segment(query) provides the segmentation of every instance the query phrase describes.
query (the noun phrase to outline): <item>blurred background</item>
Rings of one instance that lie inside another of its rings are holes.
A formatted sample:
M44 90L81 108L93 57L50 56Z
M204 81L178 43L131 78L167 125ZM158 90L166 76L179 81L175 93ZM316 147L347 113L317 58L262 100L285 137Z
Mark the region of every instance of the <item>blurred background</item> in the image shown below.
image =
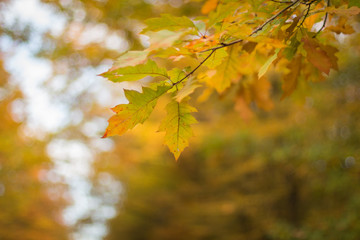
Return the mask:
M339 58L341 71L332 73L326 82L301 84L294 95L279 102L282 92L277 73L271 73L274 110L265 113L252 105L253 113L240 114L234 110L234 95L221 98L214 94L205 102L195 104L200 111L195 115L201 124L194 126L195 136L177 163L162 142L163 133L156 133L166 100L160 102L148 122L119 137L101 139L111 113L109 108L124 102L123 88L140 89L136 84L114 84L96 75L107 70L121 53L130 49L140 50L147 46L147 38L140 34L144 19L166 13L191 16L199 13L202 3L196 1L185 4L179 0L1 0L0 6L0 240L58 240L178 239L270 240L281 239L360 240L360 62L359 31L349 36L335 36L341 40ZM201 88L194 93L201 95Z

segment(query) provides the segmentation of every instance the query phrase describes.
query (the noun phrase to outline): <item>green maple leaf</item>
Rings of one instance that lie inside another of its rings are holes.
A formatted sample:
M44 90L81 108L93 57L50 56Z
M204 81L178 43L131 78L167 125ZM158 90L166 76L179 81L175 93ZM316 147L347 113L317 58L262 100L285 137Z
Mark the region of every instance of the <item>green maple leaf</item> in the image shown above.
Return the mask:
M167 112L167 116L163 121L160 126L159 131L165 131L165 143L169 149L174 155L177 160L184 148L188 146L188 140L193 134L191 128L191 124L197 123L197 120L190 114L197 111L195 108L188 105L187 101L178 102L173 99L166 107Z
M143 87L142 92L138 92L133 90L125 90L125 95L129 102L128 104L121 104L116 106L112 109L116 114L108 120L109 124L103 137L104 138L110 136L117 135L121 135L138 124L143 122L148 119L154 108L156 104L159 97L165 93L170 89L170 87L164 86L160 86L155 90L149 88Z
M139 80L147 76L152 76L154 77L159 76L163 77L168 78L167 71L165 68L161 68L157 66L157 65L154 61L150 60L148 60L145 64L141 64L134 66L130 66L113 69L112 69L100 75L107 78L111 81L115 82L134 81Z

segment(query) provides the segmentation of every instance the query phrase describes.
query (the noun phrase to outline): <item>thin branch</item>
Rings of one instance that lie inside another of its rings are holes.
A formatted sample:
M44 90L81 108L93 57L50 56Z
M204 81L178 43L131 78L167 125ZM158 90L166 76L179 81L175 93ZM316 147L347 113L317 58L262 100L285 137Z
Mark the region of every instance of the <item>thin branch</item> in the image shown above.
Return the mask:
M285 3L283 4L287 3L285 4L294 3L291 1L282 1L274 0L270 0L273 2L280 3Z
M306 2L302 3L306 5L311 5L318 0L311 0L313 1Z
M180 83L191 75L207 61L215 51L216 50L212 50L210 54L201 62L200 61L199 65L195 68L189 73L181 79L174 83L173 82L173 86L175 86Z
M250 37L255 34L259 31L261 30L268 24L274 20L279 16L289 9L290 8L298 3L301 0L296 0L298 1L294 1L293 3L286 7L282 10L270 18L260 26L253 31L249 36Z
M307 18L310 11L311 5L313 2L310 3L310 5L309 3L306 11L306 14L305 14L303 19L299 26L298 25L299 29L303 24L306 19Z
M325 15L322 27L318 30L318 32L312 37L314 38L323 30L326 24L328 16L328 12L326 12ZM330 5L330 0L327 0L327 7L331 6Z

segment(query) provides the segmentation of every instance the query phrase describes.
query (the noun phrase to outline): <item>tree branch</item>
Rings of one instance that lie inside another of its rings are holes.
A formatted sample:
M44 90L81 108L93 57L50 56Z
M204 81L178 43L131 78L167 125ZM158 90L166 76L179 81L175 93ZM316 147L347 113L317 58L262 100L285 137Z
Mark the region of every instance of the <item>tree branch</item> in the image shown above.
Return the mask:
M270 0L273 2L280 3L285 3L283 4L287 3L285 4L294 3L291 1L282 1L274 0Z
M201 62L200 63L200 64L189 73L186 76L174 83L173 82L173 86L175 86L180 83L191 75L207 61L210 57L216 50L212 50L210 54Z
M313 0L311 3L307 4L308 8L307 6L306 14L305 14L303 19L299 26L297 27L300 28L302 26L308 15L310 11L311 5L313 2Z
M314 38L323 30L326 24L328 16L328 12L326 12L325 15L322 27L318 30L318 32L312 37ZM327 0L327 7L331 6L330 5L330 0Z

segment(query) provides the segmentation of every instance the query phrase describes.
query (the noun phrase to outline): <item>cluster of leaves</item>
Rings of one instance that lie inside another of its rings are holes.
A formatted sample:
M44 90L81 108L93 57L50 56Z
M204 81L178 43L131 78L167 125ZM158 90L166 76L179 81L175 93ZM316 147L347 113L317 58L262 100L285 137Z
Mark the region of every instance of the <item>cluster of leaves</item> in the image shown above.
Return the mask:
M180 17L164 14L159 17L146 20L146 28L141 32L149 37L149 47L142 51L130 51L122 55L110 70L101 75L114 82L138 81L147 77L152 77L141 91L124 90L129 103L116 106L112 109L116 114L109 119L109 125L103 137L122 134L148 119L155 106L158 99L165 94L171 95L171 99L166 109L168 115L161 124L160 130L166 132L165 143L177 159L182 151L188 144L188 140L192 133L190 125L196 122L191 113L197 110L189 104L189 100L196 89L202 86L205 90L200 100L204 100L214 89L218 94L227 95L234 88L236 92L236 107L241 113L251 112L249 104L254 102L260 109L269 110L273 105L270 95L271 84L268 79L267 73L271 66L282 75L283 98L291 95L300 81L317 81L325 79L332 69L338 70L337 43L336 34L355 34L352 24L360 12L359 3L355 1L338 0L334 1L310 0L274 1L269 0L239 1L227 1L207 0L201 9L202 15L190 18L185 16ZM164 59L172 62L164 64Z
M143 147L141 151L131 148L161 137L143 134L146 131L135 131L126 138L117 139L115 151L98 158L96 162L98 188L106 188L110 185L101 185L102 177L106 171L123 184L125 190L117 205L117 214L108 224L108 234L104 239L108 240L127 239L160 239L164 240L201 239L212 239L233 240L238 239L261 240L318 240L333 239L352 240L360 237L360 220L357 215L360 210L360 185L352 183L360 181L359 147L360 137L360 90L360 59L358 59L330 81L313 87L305 102L285 101L265 117L261 115L249 123L240 123L236 112L228 111L217 120L226 125L208 121L197 128L197 137L189 150L183 153L181 161L177 163L170 161L171 157L152 142ZM226 97L221 104L212 98L208 102L219 107L232 99ZM201 111L201 115L211 115L210 111ZM156 127L156 122L150 122L151 127Z

